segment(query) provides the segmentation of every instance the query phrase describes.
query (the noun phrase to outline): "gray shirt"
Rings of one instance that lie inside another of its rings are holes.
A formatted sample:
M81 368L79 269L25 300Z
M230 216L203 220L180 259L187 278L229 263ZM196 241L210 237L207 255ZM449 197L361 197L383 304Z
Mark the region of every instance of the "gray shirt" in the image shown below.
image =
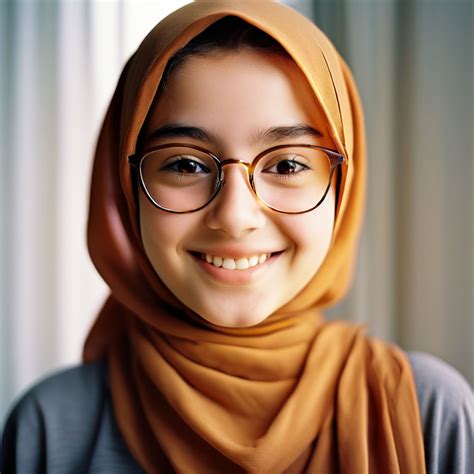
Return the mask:
M103 360L90 364L83 364L52 375L35 385L16 403L7 420L2 440L0 471L5 474L16 473L26 474L33 473L64 474L86 473L101 474L132 474L144 472L130 453L117 426L113 413L108 383L107 365ZM451 366L432 356L420 353L408 353L414 374L423 430L427 470L428 474L474 474L474 396L467 382Z

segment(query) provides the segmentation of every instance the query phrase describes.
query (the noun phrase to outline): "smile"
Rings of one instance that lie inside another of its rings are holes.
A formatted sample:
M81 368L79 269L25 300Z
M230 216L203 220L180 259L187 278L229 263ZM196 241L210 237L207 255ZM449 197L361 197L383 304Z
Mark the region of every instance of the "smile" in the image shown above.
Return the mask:
M192 251L190 252L198 266L206 275L214 280L227 285L232 285L249 284L264 275L284 251L280 251L268 253L258 253L245 257L240 256L233 258L233 257L213 255L201 252Z
M216 267L221 267L228 270L246 270L250 268L255 267L265 262L271 255L270 253L266 254L253 255L248 257L243 257L235 259L229 257L215 256L208 254L201 253L200 258L210 264Z

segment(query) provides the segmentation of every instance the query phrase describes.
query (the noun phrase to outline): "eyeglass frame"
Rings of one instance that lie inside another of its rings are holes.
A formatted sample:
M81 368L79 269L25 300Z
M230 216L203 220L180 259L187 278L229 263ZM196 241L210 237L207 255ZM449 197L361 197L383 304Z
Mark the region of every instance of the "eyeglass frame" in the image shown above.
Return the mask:
M134 169L138 170L139 182L141 188L152 204L159 209L170 213L181 214L196 212L207 206L218 195L224 184L224 166L232 164L242 165L246 168L251 189L256 198L260 201L268 208L276 212L287 214L303 214L312 211L321 205L325 198L330 188L333 175L337 166L347 163L346 157L336 151L326 147L308 144L284 144L274 146L261 152L250 162L230 158L223 160L208 150L200 146L183 143L166 143L168 144L159 145L140 151L132 155L128 156L128 162ZM323 150L327 155L330 162L330 173L327 187L321 198L317 204L311 208L303 211L283 211L275 208L266 203L258 194L255 186L253 174L258 161L263 157L272 152L290 147L297 147ZM184 147L197 150L210 156L217 166L218 174L216 189L206 203L195 209L184 211L178 211L166 208L158 204L150 194L145 184L142 169L142 163L147 156L155 151L174 147Z

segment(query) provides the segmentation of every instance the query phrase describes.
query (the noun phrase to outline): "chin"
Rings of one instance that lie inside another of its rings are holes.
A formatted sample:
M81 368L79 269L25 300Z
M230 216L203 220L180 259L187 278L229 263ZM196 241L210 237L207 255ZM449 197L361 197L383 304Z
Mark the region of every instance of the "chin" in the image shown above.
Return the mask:
M251 327L256 325L264 321L270 314L266 312L263 314L259 314L251 316L248 314L242 314L240 311L239 314L231 315L227 314L223 316L222 312L218 314L198 311L197 313L204 319L209 322L215 325L223 327L232 328L242 328Z

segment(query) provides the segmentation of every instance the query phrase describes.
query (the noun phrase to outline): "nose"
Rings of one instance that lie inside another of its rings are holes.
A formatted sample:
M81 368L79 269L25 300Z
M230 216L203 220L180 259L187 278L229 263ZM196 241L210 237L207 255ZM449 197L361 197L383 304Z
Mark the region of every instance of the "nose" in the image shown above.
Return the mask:
M243 236L254 230L262 227L265 223L266 217L261 206L251 188L249 183L247 171L245 165L234 163L224 166L224 183L219 193L210 204L206 219L206 223L208 227L214 230L219 230L233 238L238 238Z

